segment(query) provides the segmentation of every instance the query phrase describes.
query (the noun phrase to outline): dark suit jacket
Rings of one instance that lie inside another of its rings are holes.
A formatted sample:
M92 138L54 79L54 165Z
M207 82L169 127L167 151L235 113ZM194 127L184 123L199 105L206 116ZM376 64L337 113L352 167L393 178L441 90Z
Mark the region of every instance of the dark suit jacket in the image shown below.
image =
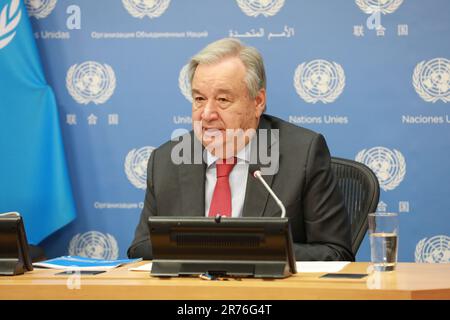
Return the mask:
M265 175L264 178L286 207L286 215L290 220L296 260L342 260L353 261L349 220L337 182L330 168L330 154L323 136L307 129L296 126L271 116L262 115L258 129L279 129L279 139L273 138L269 141L269 149L275 150L274 146L278 143L280 157L276 159L278 171L275 175ZM152 259L152 252L147 221L151 215L180 216L204 216L205 208L205 164L174 164L171 160L172 149L177 142L169 141L153 151L148 163L147 188L144 205L132 244L128 250L129 258L142 257L146 259ZM263 164L250 164L242 217L278 217L281 211L262 184L253 177L252 173ZM190 132L192 143L201 144Z

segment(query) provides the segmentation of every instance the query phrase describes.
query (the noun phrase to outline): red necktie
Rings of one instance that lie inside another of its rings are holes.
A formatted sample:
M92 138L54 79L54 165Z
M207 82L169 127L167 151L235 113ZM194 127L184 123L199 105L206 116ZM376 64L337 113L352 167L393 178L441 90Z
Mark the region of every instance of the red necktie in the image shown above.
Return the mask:
M232 210L231 205L231 192L229 182L229 175L236 163L236 158L235 157L225 160L218 160L216 163L216 169L217 179L211 203L209 212L209 216L215 216L219 214L223 216L231 217Z

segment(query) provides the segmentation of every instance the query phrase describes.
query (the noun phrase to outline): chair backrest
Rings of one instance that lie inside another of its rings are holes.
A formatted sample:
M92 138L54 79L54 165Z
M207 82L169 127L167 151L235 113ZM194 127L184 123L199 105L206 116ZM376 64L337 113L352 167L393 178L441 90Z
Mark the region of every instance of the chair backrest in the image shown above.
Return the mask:
M331 166L334 173L337 178L339 186L343 195L351 226L352 240L352 250L355 256L364 237L368 228L368 213L375 212L378 204L380 192L379 183L376 175L370 168L363 164L352 160L334 157L331 157Z

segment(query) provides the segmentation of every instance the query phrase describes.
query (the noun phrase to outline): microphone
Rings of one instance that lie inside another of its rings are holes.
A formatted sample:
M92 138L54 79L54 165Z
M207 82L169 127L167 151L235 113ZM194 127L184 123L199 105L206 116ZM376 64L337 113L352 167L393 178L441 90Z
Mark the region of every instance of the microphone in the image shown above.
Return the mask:
M275 194L262 177L261 172L260 170L256 170L255 172L254 170L253 176L259 180L264 186L273 198L277 204L281 209L281 218L284 218L286 214L286 210L282 202L281 201Z

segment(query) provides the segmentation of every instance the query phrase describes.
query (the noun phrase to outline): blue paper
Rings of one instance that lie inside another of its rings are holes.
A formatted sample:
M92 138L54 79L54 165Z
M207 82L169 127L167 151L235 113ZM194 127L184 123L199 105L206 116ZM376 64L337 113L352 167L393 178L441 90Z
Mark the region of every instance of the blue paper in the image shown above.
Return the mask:
M33 263L33 266L38 267L50 268L55 269L67 269L102 270L114 268L121 266L121 265L138 262L142 260L142 258L134 259L110 260L97 259L78 256L64 256L55 258L35 263Z

